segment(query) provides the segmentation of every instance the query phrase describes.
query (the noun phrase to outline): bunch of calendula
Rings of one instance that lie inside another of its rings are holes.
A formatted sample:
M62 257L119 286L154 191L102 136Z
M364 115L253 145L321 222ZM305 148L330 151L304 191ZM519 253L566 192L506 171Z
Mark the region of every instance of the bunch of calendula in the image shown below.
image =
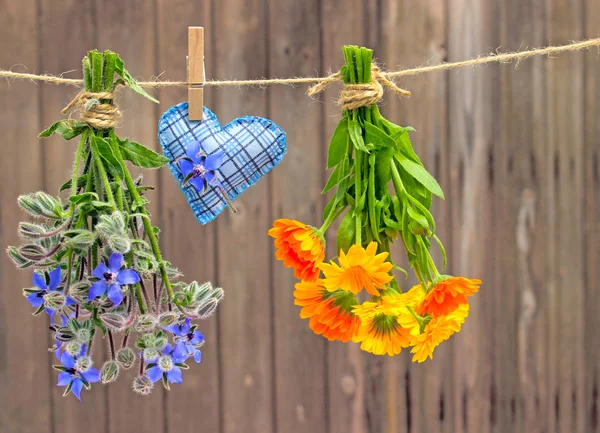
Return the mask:
M433 194L443 198L443 193L437 182L426 170L413 149L408 134L412 129L397 126L382 117L372 95L381 94L381 86L377 81L380 71L372 66L372 50L348 45L343 49L346 63L341 70L341 77L345 85L340 102L344 110L342 119L334 134L329 147L327 167L334 169L322 193L336 190L324 211L324 225L319 229L292 220L278 219L269 233L275 239L276 257L293 269L300 282L296 284L295 303L301 307L301 318L309 318L309 326L316 333L330 340L352 341L360 344L361 349L377 355L395 355L412 345L413 361L421 362L431 356L438 345L460 329L469 312L468 297L476 293L482 281L440 274L430 254L431 238L436 241L445 259L443 246L435 234L435 222L429 210ZM390 244L399 237L402 241L419 284L404 293L400 288L392 272L399 269L390 258ZM343 215L337 235L338 261L325 262L324 234L331 223Z
M124 160L143 168L157 168L169 162L166 158L137 143L117 137L112 127L121 115L113 102L115 87L124 85L152 100L135 82L115 53L90 51L83 61L85 87L68 107L78 107L82 120L61 120L41 133L42 138L58 133L68 140L80 137L73 168L72 179L61 187L58 198L41 191L19 197L18 203L36 222L20 222L19 232L25 243L19 247L9 247L7 252L18 268L33 268L33 287L24 289L24 295L37 314L48 314L55 343L53 349L60 363L54 366L58 373L58 386L65 386L65 395L71 392L81 400L81 390L95 382L110 383L116 380L122 370L138 367L132 390L143 395L149 394L156 382L161 381L168 390L170 382L180 384L187 360L201 361L201 348L205 339L190 320L208 318L224 295L222 289L206 284L173 282L181 274L162 258L158 240L159 229L152 225L144 192L152 188L141 184L141 177L133 179ZM93 346L100 336L107 338L110 358L96 367ZM70 190L69 196L62 200L60 192Z

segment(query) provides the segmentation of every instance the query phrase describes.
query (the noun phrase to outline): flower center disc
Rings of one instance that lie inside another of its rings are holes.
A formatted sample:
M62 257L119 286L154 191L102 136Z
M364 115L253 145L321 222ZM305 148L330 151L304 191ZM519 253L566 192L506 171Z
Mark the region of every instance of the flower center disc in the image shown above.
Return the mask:
M203 165L199 164L198 165L194 165L193 170L192 168L193 177L197 177L204 176L206 172L207 171Z
M105 272L103 275L103 276L105 280L108 284L114 284L116 281L116 273L110 272Z

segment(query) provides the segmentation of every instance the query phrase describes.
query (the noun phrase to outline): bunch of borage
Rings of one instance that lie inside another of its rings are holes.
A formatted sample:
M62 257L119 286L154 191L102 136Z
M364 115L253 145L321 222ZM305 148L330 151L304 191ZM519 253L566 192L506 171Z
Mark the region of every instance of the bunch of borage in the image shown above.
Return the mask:
M214 313L224 291L209 284L173 282L182 275L162 257L158 241L159 229L152 225L144 193L152 187L142 185L142 178L133 179L125 162L144 168L157 168L168 163L168 159L135 142L116 136L113 126L120 114L113 102L116 86L123 85L155 102L135 81L127 71L118 55L107 50L103 53L93 50L83 60L85 89L73 100L81 112L81 121L69 119L59 121L41 133L41 138L59 134L67 140L79 137L71 179L62 186L58 196L38 192L18 197L19 204L36 222L20 222L19 232L24 241L22 246L8 248L8 254L18 268L32 268L32 288L24 288L24 295L37 314L47 313L55 342L53 350L60 362L54 366L58 373L58 386L65 386L65 395L71 392L81 400L81 390L95 382L110 383L116 380L121 371L137 366L132 390L141 395L149 394L156 382L161 381L168 390L170 382L180 384L189 359L199 363L204 337L191 320L207 318ZM100 337L107 337L110 358L95 368L93 344ZM62 191L70 191L68 198L59 197Z
M269 233L275 239L276 257L295 270L296 277L301 280L295 287L295 304L301 306L301 318L309 318L309 326L316 333L330 340L352 341L360 344L361 349L377 355L395 355L412 345L413 361L421 362L431 356L438 345L460 329L469 312L468 297L478 291L481 281L440 274L430 253L432 239L436 241L446 262L443 245L435 234L436 226L430 210L433 194L443 199L443 193L437 182L426 170L413 148L409 137L410 127L400 127L383 118L376 104L346 109L329 145L327 167L334 169L322 193L335 192L324 211L324 225L319 229L294 220L278 219ZM374 90L379 84L373 81L372 50L346 45L343 49L346 63L341 70L341 78L348 89ZM402 270L393 263L390 256L390 244L399 238L403 241L410 265L420 283L404 293L396 281L393 270ZM338 261L325 262L324 234L332 222L342 217L337 236Z

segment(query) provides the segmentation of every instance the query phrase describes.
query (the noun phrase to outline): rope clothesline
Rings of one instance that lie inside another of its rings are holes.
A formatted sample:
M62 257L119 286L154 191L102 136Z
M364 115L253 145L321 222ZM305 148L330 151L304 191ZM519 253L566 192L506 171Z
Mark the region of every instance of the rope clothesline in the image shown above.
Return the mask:
M593 47L600 47L600 38L595 38L563 45L546 47L514 52L494 53L468 60L442 63L437 65L419 67L393 71L383 71L379 74L385 78L396 78L430 72L447 70L491 63L509 63L515 60L522 60L529 57L543 55L552 55L572 51L579 51ZM207 80L203 86L221 87L226 86L259 86L282 85L313 84L328 83L341 80L339 72L323 77L301 77L239 80ZM47 74L35 74L14 72L0 69L0 77L19 79L77 86L83 85L83 79L73 79ZM185 81L160 81L156 80L137 82L141 86L147 88L186 87L191 83Z

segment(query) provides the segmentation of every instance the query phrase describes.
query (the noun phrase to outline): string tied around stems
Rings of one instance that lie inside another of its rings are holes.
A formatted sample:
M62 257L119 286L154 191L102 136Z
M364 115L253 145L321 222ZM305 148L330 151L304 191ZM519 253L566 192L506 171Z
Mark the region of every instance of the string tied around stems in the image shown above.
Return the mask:
M373 64L371 69L372 71L372 79L370 83L366 83L344 84L340 92L339 98L337 102L344 110L352 110L361 107L374 105L380 101L384 92L384 86L400 96L411 97L411 92L400 87L395 83L387 78L378 65ZM333 83L342 80L340 72L337 72L326 77L317 84L309 88L307 94L313 96L320 93Z
M80 120L90 126L97 129L107 129L114 128L117 123L122 116L118 106L112 102L115 98L115 92L93 92L81 90L60 113L65 114L74 111L80 111Z

